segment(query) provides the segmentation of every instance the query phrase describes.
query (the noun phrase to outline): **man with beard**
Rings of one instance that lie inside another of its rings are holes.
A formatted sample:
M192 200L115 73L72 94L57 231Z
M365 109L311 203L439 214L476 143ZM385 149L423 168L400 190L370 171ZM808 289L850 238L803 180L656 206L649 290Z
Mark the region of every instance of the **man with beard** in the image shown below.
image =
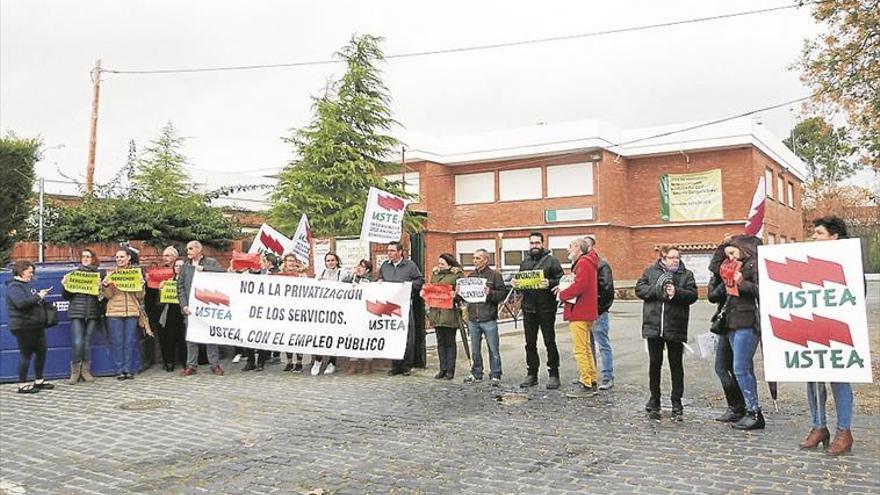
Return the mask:
M543 270L544 276L541 289L519 289L514 278L514 287L523 292L522 307L524 324L527 378L519 385L524 388L537 385L540 362L537 347L537 335L540 327L547 354L547 363L549 378L546 389L558 389L560 385L559 374L559 355L555 339L555 320L557 308L557 301L552 290L557 287L564 273L559 261L553 257L550 251L544 249L544 235L540 232L532 232L529 236L529 256L520 264L520 271Z

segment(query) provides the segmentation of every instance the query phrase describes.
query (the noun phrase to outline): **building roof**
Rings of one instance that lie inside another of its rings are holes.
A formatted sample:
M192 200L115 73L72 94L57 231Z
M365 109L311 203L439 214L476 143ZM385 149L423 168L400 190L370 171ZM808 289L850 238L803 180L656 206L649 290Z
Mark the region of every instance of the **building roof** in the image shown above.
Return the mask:
M719 123L693 122L625 130L603 120L595 119L538 125L457 136L439 137L407 132L401 139L407 146L407 160L421 159L449 165L455 165L565 153L607 150L627 158L661 154L735 148L750 145L758 149L803 181L806 176L806 165L764 126L745 116Z

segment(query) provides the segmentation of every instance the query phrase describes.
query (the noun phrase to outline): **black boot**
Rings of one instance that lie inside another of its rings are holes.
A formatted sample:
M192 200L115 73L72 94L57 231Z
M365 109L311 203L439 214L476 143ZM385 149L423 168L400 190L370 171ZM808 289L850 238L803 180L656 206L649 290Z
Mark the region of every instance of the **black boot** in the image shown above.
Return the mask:
M715 420L720 422L724 422L735 423L742 419L745 414L745 410L742 408L738 408L733 406L729 406L726 412L720 416L716 417Z
M447 346L446 355L446 379L453 379L454 377L456 365L457 350L455 345Z
M524 381L520 383L520 387L522 388L526 388L530 387L535 386L538 384L538 380L537 375L531 374L527 375L527 376Z
M644 407L650 419L658 420L661 418L660 407L660 399L651 397Z
M438 344L437 348L439 365L439 372L433 377L437 379L441 379L445 376L447 367L447 350L445 345Z
M759 410L754 412L748 412L736 423L731 426L735 429L745 431L765 428L765 421L762 412Z

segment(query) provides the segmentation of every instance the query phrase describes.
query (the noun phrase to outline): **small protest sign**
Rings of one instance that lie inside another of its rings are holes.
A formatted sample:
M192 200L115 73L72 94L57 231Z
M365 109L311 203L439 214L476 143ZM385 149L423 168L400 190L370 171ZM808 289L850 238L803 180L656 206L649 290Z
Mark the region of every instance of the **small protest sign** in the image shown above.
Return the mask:
M452 309L453 305L454 291L454 286L443 284L435 284L427 283L423 285L423 298L427 306L434 308L447 309Z
M179 304L177 285L176 280L164 280L160 287L160 304Z
M148 288L155 289L159 289L163 281L173 278L173 268L169 267L152 267L147 270L146 279L146 284Z
M107 281L111 283L119 290L125 292L138 292L142 290L144 284L143 281L143 277L140 268L128 268L124 269L118 269L114 271L107 277Z
M534 289L543 289L544 274L543 270L528 270L526 271L521 271L513 274L514 286L518 289L525 289L529 290Z
M456 287L458 295L464 299L467 303L482 303L486 302L486 292L487 286L486 279L478 277L465 277L457 280Z
M385 243L399 240L402 233L402 225L406 207L408 201L386 191L371 187L365 209L360 240L364 242L372 242Z
M254 240L250 247L248 254L272 253L278 256L282 256L283 254L292 250L293 246L293 241L282 234L267 224L263 223L256 235Z
M561 292L569 288L573 284L575 279L575 274L564 275L564 276L560 278L559 287L559 291ZM576 298L572 298L565 301L564 302L572 304L576 303Z
M97 272L75 271L69 273L63 280L64 289L68 292L98 296L99 292L100 274Z
M233 250L231 261L232 263L232 269L235 271L250 270L259 271L261 268L260 257L260 253L242 253L236 250Z

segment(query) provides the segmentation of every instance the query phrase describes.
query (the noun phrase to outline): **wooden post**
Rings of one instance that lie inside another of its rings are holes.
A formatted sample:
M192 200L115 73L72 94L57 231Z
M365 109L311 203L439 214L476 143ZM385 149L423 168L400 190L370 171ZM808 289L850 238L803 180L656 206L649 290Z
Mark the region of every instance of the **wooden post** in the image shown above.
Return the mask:
M100 89L101 69L101 60L99 59L91 73L91 77L93 82L93 97L90 130L88 157L86 174L85 191L87 195L93 191L96 152L96 140Z

